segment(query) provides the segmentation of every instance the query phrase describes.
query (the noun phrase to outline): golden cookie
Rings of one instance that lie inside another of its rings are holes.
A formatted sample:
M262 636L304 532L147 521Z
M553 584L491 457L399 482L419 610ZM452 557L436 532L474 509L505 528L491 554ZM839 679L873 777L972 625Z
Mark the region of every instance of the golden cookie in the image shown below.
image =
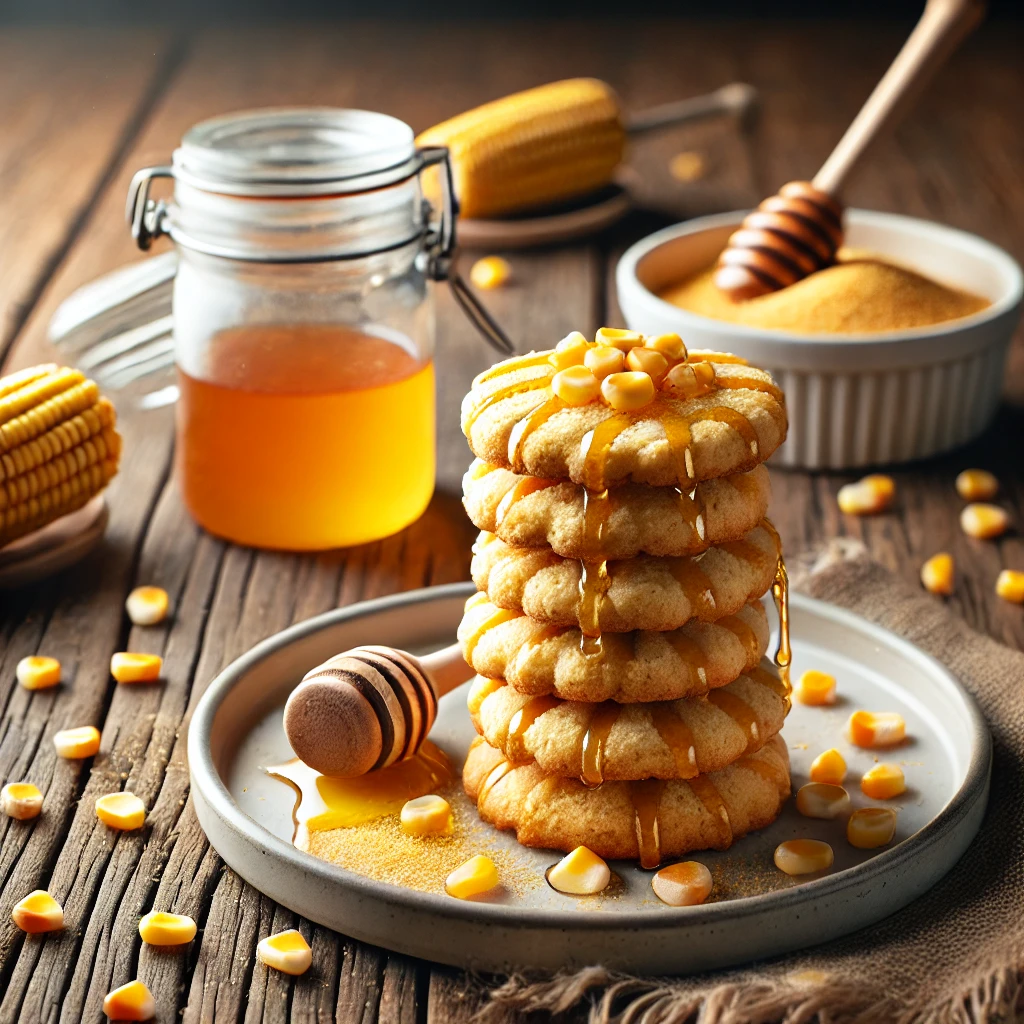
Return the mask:
M607 859L640 859L644 867L700 849L727 849L736 838L773 822L790 790L788 750L778 735L757 752L744 757L720 771L689 780L610 782L591 790L577 780L545 774L535 762L515 767L479 736L470 747L462 776L466 793L477 802L480 817L502 829L514 829L520 844L570 851L581 844Z
M758 665L767 648L770 634L767 614L760 601L751 602L735 614L706 624L694 619L678 630L604 634L601 657L587 656L581 649L581 630L570 627L552 627L524 615L499 609L480 593L469 600L458 634L467 662L482 676L505 679L518 692L529 695L553 694L568 700L591 702L610 700L625 703L693 697L725 684Z
M675 630L693 618L709 621L737 613L745 604L769 591L775 576L780 549L774 529L765 521L740 540L723 543L693 557L661 558L645 555L601 565L562 558L548 549L511 548L492 534L481 534L475 546L471 569L474 582L498 607L523 612L538 620L560 626L581 625L588 635L636 630Z
M509 760L518 763L534 759L544 773L577 778L591 786L608 780L663 779L687 778L720 770L746 754L759 749L782 728L790 704L787 689L770 663L766 663L702 698L626 705L610 702L595 704L562 701L550 696L526 697L501 681L477 677L467 701L477 731Z
M743 365L714 362L715 386L708 392L686 400L658 390L652 402L630 412L617 412L599 398L582 405L566 405L552 393L550 380L556 369L546 361L523 366L524 359L544 357L545 352L500 363L477 378L462 404L462 428L476 457L527 476L572 480L596 491L629 481L653 485L691 488L694 482L747 471L768 459L786 437L787 417L781 393L766 371Z
M656 488L641 484L626 484L609 492L608 507L601 523L599 557L614 559L628 558L642 552L662 556L694 555L717 543L737 538L756 526L765 515L771 497L768 471L761 465L750 472L697 483L691 494L671 488ZM570 482L518 476L510 471L476 460L463 480L464 504L470 519L480 530L492 532L511 545L531 547L549 546L559 555L571 558L590 558L585 530L587 504L585 488Z

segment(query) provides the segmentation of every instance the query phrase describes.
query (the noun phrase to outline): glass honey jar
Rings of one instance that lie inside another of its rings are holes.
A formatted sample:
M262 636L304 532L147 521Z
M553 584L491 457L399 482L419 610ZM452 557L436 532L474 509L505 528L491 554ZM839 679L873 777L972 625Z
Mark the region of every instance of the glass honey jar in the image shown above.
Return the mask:
M409 125L386 115L362 110L264 109L202 121L186 133L169 166L143 169L134 178L127 208L134 236L144 250L162 233L174 240L179 259L173 294L173 341L178 380L176 467L185 504L195 519L214 535L258 548L319 550L368 542L397 532L422 515L433 493L435 465L434 315L430 282L450 278L456 216L446 149L417 149ZM453 280L459 302L501 350L511 346L457 278ZM435 168L443 184L441 211L424 199L420 177L426 168ZM150 183L160 176L174 179L173 199L150 199Z

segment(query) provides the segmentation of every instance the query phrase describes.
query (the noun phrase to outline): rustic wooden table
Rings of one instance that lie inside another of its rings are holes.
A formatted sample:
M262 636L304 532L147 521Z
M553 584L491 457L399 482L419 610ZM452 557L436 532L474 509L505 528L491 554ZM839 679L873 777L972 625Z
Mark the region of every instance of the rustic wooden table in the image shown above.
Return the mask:
M104 992L138 975L156 995L160 1021L466 1021L478 1006L459 973L390 954L297 919L225 869L198 826L189 795L185 740L191 710L214 674L254 643L299 619L364 598L467 578L472 531L455 494L468 454L456 425L460 396L490 356L445 294L439 296L440 489L424 517L401 535L363 547L304 558L224 545L195 528L181 507L171 470L172 413L120 409L126 444L122 471L110 490L111 522L104 547L73 571L0 600L0 779L30 779L44 790L46 813L32 824L0 821L0 1021L99 1021ZM752 137L722 123L675 129L637 144L633 155L645 208L608 238L511 257L516 280L486 299L521 348L545 347L569 331L620 323L612 282L615 259L626 244L657 226L692 215L743 207L817 167L896 50L905 27L881 24L774 25L764 22L485 23L358 24L299 28L223 28L185 37L159 30L5 30L0 38L0 350L11 367L49 358L44 329L57 303L77 286L137 256L122 219L127 183L135 168L165 161L186 128L211 114L270 104L329 104L387 111L421 128L483 100L558 77L592 74L611 81L634 110L742 78L763 89L764 117ZM898 136L882 146L851 197L855 204L934 218L981 234L1024 257L1021 27L989 26L966 45ZM1024 648L1024 611L995 598L992 584L1001 565L1024 568L1024 549L1019 532L998 543L971 542L957 528L953 474L969 464L993 468L1019 524L1024 510L1024 344L1017 344L1006 381L1008 401L995 426L969 451L897 471L898 501L892 514L860 521L840 516L833 495L846 476L776 471L773 513L791 554L837 534L859 535L877 558L911 581L925 557L943 548L956 554L960 576L950 603L975 627ZM296 982L257 966L253 955L259 937L294 924L311 940L315 966ZM136 921L152 907L191 914L200 934L186 951L167 956L139 944ZM48 888L65 906L67 931L45 939L25 938L10 922L11 905L34 888ZM95 796L125 785L152 808L145 831L115 835L94 818ZM116 688L106 671L112 651L128 647L162 652L166 679L159 687ZM138 583L157 583L170 591L176 614L165 626L132 630L123 612L124 595ZM49 738L57 728L92 722L103 729L102 751L90 762L57 761ZM37 651L57 656L65 667L65 685L33 696L15 684L15 662ZM668 160L682 149L701 153L707 173L688 185L670 178Z

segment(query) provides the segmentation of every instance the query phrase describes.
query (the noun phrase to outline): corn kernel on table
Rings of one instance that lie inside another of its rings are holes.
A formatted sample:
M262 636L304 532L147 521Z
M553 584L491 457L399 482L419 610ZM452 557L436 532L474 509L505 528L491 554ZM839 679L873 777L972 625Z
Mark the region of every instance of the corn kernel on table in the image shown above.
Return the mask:
M360 599L468 577L472 532L455 492L469 455L458 429L458 400L490 356L447 295L439 295L439 490L423 519L398 536L365 547L300 558L221 544L192 525L182 509L171 469L172 411L119 410L125 445L121 472L109 492L111 519L105 542L85 562L44 583L0 597L0 779L33 778L45 792L45 813L31 825L0 819L0 1021L101 1021L104 995L143 972L164 1021L468 1022L478 1005L459 973L389 954L296 918L225 869L202 835L189 796L185 738L191 710L217 671L256 642L299 619ZM387 111L422 129L474 104L554 78L592 74L615 85L628 109L640 109L742 78L763 88L764 117L755 135L743 137L725 122L678 128L639 141L632 150L641 208L609 236L511 257L512 280L485 298L521 349L621 321L610 282L616 257L633 239L682 217L744 207L818 166L901 43L906 27L896 24L615 22L401 24L393 22L308 27L229 28L185 34L153 29L7 29L0 45L0 348L6 370L50 359L44 328L58 302L91 277L138 257L123 223L124 196L133 169L165 160L187 126L216 113L260 105L329 104ZM1019 111L1024 99L1021 25L1003 21L972 38L895 138L885 143L849 197L852 204L933 218L979 233L1024 258ZM1002 482L1001 501L1018 525L1024 516L1024 339L1017 337L1006 382L1006 402L994 427L967 452L896 471L898 498L891 513L863 520L839 513L835 494L852 475L775 472L774 516L790 553L844 533L862 538L876 558L915 582L923 560L942 549L956 556L958 577L949 603L973 625L1016 647L1024 647L1024 609L995 595L1000 568L1024 568L1024 545L1018 531L997 542L970 541L960 530L954 476L969 465L992 469ZM298 979L264 969L255 960L259 939L294 926L312 946L313 969ZM183 953L140 948L137 921L156 907L194 917L200 932ZM11 922L12 906L36 888L59 897L67 928L43 941L29 940ZM163 683L125 693L107 674L112 652L145 649L163 655ZM96 819L96 797L128 787L151 808L146 829L117 834ZM123 609L127 593L145 583L167 588L176 614L158 627L130 627ZM64 665L64 685L32 694L15 683L16 662L30 654L53 655ZM56 758L52 733L89 722L103 729L100 753L81 762ZM678 181L668 169L679 153L698 153L704 176Z

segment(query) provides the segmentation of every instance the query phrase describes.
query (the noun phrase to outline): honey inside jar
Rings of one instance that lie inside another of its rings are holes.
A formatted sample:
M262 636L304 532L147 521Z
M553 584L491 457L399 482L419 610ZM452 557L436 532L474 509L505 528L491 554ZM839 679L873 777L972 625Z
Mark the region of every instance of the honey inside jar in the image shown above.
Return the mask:
M177 466L184 500L193 517L211 533L245 545L290 550L319 550L373 541L401 530L421 515L432 496L435 471L435 394L433 362L419 360L412 345L393 332L371 333L340 324L245 325L216 333L206 348L200 377L179 366Z

